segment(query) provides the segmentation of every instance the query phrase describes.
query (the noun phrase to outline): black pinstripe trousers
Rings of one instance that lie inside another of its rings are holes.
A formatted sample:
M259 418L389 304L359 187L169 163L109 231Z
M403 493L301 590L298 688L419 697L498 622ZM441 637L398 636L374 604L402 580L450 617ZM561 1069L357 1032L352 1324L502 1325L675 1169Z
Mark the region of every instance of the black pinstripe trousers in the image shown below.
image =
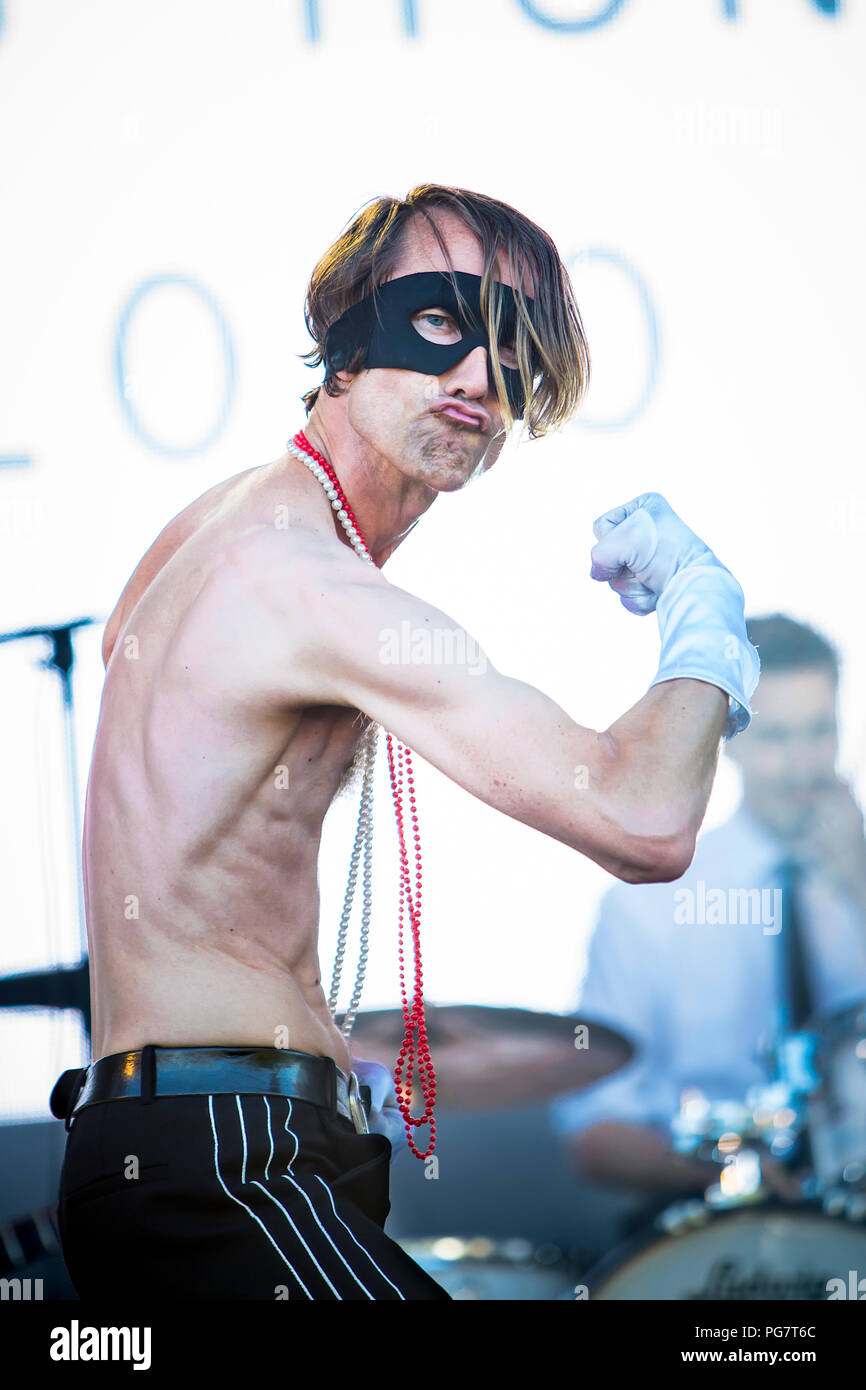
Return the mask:
M74 1287L82 1299L131 1298L155 1302L195 1299L294 1300L386 1300L449 1299L449 1295L385 1234L391 1142L383 1135L358 1135L349 1119L308 1102L268 1093L122 1098L85 1107L71 1120L60 1181L59 1222L63 1254Z

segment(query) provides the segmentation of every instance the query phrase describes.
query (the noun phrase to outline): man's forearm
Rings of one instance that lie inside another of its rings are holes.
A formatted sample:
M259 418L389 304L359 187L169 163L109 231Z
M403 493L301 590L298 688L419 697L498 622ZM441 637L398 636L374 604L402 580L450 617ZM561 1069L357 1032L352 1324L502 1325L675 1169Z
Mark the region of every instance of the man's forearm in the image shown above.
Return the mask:
M654 831L661 826L678 830L693 849L705 813L713 785L728 708L728 696L719 688L697 679L668 680L652 687L637 704L605 731L616 751L619 770L616 789L618 811L624 828L638 834Z
M672 1151L668 1137L648 1125L605 1121L565 1141L571 1158L581 1176L603 1183L655 1189L701 1192L718 1177L718 1166L712 1163L678 1156Z

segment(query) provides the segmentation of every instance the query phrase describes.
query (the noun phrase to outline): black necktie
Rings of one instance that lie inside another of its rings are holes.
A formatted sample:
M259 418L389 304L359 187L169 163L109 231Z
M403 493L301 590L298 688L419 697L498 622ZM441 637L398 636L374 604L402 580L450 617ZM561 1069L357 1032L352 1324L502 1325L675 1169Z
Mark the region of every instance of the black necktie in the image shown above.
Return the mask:
M782 892L782 928L780 934L780 992L782 1008L783 1028L787 1031L799 1031L812 1015L813 1004L804 938L804 926L797 899L797 892L803 876L803 867L794 859L785 859L779 865L777 871Z

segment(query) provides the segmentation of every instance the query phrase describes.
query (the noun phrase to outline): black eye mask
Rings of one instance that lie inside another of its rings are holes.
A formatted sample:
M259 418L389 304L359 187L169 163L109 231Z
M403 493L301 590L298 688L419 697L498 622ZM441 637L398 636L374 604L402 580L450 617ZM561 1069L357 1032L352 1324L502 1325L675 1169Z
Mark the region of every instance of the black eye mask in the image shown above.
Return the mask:
M479 345L489 351L489 339L481 317L480 295L481 277L463 272L454 272L454 278L468 306L469 319L459 305L450 276L443 272L427 272L398 277L378 287L375 301L371 293L342 314L327 330L323 358L329 371L346 370L359 349L364 349L362 368L391 367L438 376L451 368ZM428 341L411 323L412 316L423 310L442 309L452 316L463 334L458 342L451 344ZM523 417L526 403L518 370L501 366L509 404L516 420ZM512 343L517 313L512 289L502 284L501 342Z

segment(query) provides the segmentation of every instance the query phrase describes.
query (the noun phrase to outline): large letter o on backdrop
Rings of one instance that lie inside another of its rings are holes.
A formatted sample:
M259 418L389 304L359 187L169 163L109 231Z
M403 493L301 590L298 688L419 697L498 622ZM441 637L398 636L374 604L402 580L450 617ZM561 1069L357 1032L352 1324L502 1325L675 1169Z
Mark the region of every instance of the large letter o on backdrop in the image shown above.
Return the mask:
M190 277L178 274L161 274L145 280L132 292L121 313L115 337L114 362L115 383L122 409L135 435L151 450L170 456L182 457L200 453L212 445L223 431L232 406L235 390L235 357L230 328L217 302L208 290ZM133 316L145 297L154 290L167 285L176 285L198 296L210 312L216 325L221 347L224 371L222 404L212 427L192 444L176 446L157 438L147 429L127 392L127 337Z
M574 266L591 262L600 262L612 266L627 277L637 294L645 329L645 344L646 366L643 382L631 404L627 404L621 414L609 418L600 417L594 418L581 411L576 418L575 423L591 429L611 430L630 426L646 407L656 386L660 360L658 319L649 289L638 270L620 253L604 248L590 247L573 254L568 260L569 271Z
M579 32L599 27L613 19L625 3L625 0L611 0L594 14L574 19L560 19L549 15L540 10L534 0L518 0L519 7L537 24L545 28L561 32Z

